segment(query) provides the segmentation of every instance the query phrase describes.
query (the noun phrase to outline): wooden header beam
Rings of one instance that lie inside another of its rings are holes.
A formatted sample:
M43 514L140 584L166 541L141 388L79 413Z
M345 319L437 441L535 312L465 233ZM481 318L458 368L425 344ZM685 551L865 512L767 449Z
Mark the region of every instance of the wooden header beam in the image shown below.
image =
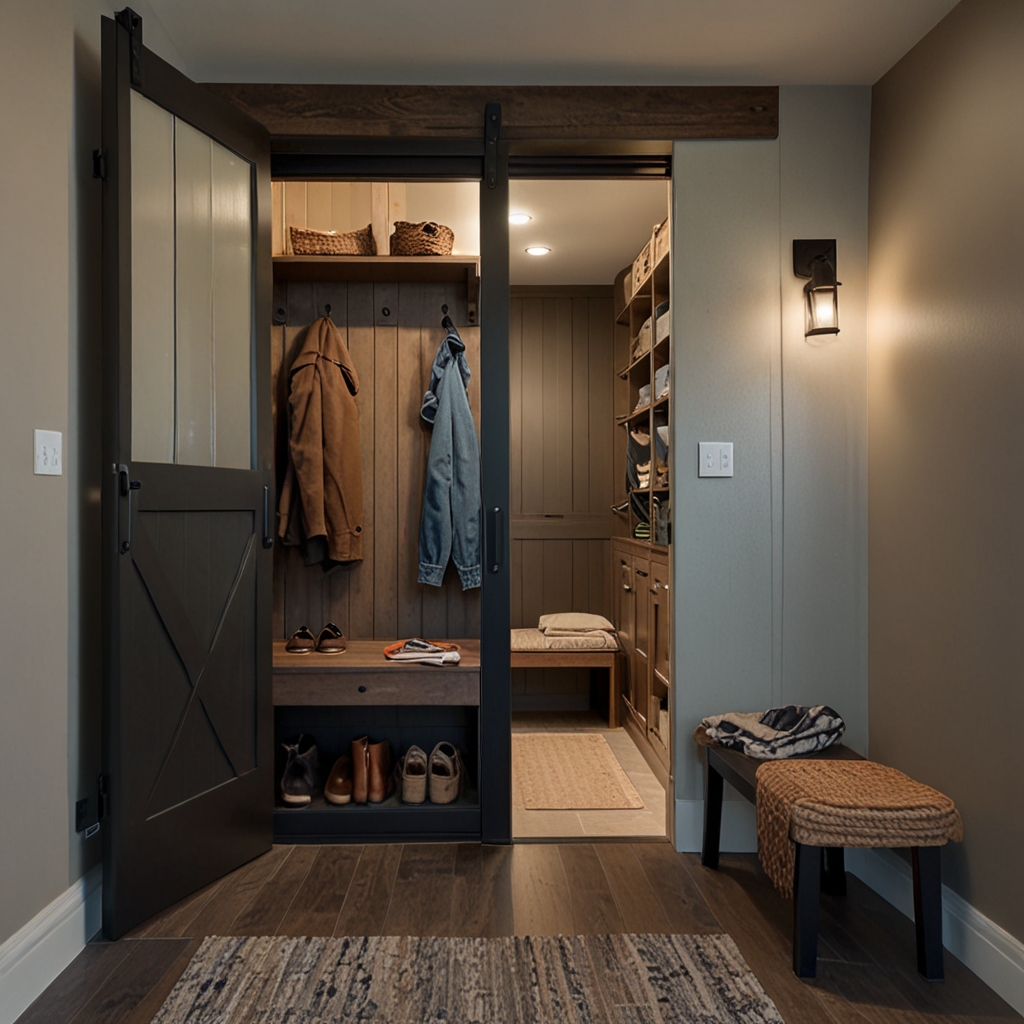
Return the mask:
M262 122L273 136L372 138L481 138L485 102L501 103L503 140L604 140L757 139L778 137L778 87L769 86L428 86L247 84L214 83L204 86Z

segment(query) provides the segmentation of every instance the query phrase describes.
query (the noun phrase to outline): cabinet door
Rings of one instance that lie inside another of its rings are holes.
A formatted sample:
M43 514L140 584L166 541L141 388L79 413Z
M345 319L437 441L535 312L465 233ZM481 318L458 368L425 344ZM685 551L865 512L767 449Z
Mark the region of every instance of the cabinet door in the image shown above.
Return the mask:
M620 642L625 650L632 650L635 644L635 616L636 596L632 560L628 554L621 551L614 551L614 570L613 577L616 581L616 626Z
M657 679L662 685L668 687L670 680L670 646L671 624L669 572L666 564L651 561L650 598L651 644L653 671Z
M646 725L649 721L650 687L649 628L650 622L648 592L650 576L650 559L636 554L633 558L633 585L635 605L635 647L631 661L632 677L632 687L634 694L633 706L637 714Z

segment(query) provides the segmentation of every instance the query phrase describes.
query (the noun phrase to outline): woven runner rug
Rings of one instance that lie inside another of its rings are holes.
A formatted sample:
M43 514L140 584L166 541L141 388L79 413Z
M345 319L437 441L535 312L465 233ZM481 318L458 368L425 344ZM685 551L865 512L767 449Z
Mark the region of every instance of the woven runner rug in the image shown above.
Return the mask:
M351 938L210 937L205 940L152 1022L156 1024L319 1024L354 1021L384 1024L722 1024L782 1024L782 1018L727 935L613 935L605 936L494 938L490 939L381 937Z
M546 733L512 733L513 783L517 805L532 810L627 809L644 807L643 801L603 736L598 733Z

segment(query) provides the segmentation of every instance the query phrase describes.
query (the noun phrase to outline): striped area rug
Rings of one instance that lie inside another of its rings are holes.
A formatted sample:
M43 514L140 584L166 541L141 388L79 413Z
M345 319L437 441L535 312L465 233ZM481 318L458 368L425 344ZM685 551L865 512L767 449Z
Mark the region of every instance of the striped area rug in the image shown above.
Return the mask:
M782 1018L728 935L649 935L470 938L379 937L349 938L210 937L205 940L152 1022L156 1024L324 1024L343 1020L383 1024L705 1024L782 1024Z

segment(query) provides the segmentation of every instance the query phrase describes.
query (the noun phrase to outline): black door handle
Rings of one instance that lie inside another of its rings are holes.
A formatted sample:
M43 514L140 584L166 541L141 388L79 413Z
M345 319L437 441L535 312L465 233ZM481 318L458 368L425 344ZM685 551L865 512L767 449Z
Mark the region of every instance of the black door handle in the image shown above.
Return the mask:
M263 535L262 542L265 549L272 548L274 541L270 526L269 486L264 484L263 493Z
M127 554L131 548L132 510L132 492L141 489L141 480L131 480L128 467L124 464L120 464L117 468L118 485L120 497L127 497L127 506L126 525L121 534L122 538L119 544L119 550L121 554Z
M486 558L487 570L494 575L499 572L501 567L503 551L503 515L500 507L492 507L488 512Z

